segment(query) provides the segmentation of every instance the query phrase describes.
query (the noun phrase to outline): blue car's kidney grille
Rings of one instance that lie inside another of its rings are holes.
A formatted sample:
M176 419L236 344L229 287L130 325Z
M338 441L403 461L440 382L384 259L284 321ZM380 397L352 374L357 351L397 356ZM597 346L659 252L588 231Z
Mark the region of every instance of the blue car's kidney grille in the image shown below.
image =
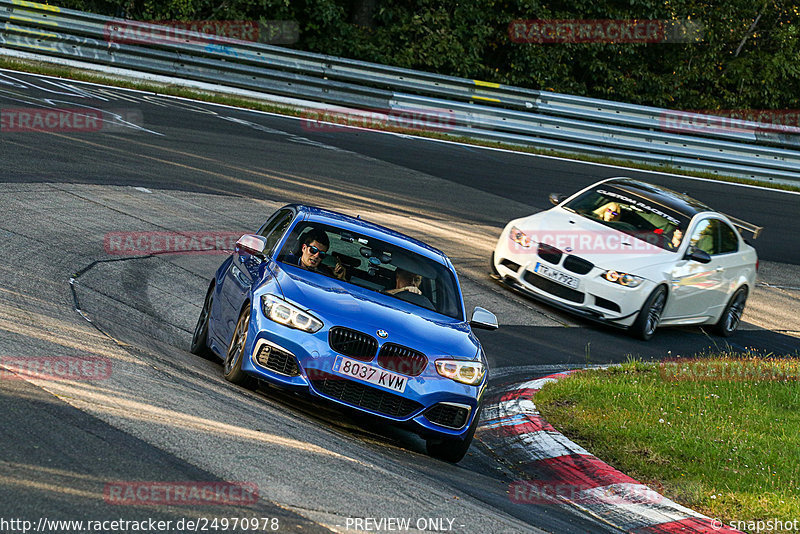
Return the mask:
M426 356L422 353L404 346L391 343L385 343L381 348L378 358L378 364L385 369L409 376L417 376L422 373L426 366L428 361Z
M362 361L371 361L374 357L377 350L378 344L377 340L369 335L352 329L341 327L332 327L329 332L329 345L335 351L343 355Z
M422 405L414 401L389 392L383 391L365 384L334 375L323 373L316 373L316 379L312 379L312 384L316 390L325 395L374 412L398 418L407 417L421 409Z
M469 410L462 406L456 406L448 404L440 403L426 411L424 415L429 421L442 426L450 428L459 429L465 426L469 415Z

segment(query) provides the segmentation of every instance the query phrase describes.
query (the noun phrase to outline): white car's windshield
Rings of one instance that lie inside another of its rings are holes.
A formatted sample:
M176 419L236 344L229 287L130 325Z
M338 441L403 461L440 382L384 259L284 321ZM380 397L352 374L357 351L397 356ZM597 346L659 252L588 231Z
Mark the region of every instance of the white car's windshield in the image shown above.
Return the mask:
M363 288L382 293L459 320L464 320L458 290L453 274L446 266L412 251L380 240L328 225L317 223L300 223L290 233L278 257L278 261L309 269L304 263L304 249L312 248L305 257L313 263L309 268L319 273Z
M563 205L564 208L663 249L672 251L677 249L683 239L690 218L655 200L606 184L600 184Z

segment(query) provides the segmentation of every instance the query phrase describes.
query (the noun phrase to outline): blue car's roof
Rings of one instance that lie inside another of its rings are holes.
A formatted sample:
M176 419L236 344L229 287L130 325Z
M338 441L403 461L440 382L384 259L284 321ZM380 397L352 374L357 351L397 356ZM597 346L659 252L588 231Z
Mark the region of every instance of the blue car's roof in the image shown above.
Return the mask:
M307 205L294 204L289 207L296 209L299 215L303 215L304 220L328 224L376 238L391 244L405 248L445 265L451 266L447 256L441 251L421 241L386 227L355 217L350 216L337 212Z

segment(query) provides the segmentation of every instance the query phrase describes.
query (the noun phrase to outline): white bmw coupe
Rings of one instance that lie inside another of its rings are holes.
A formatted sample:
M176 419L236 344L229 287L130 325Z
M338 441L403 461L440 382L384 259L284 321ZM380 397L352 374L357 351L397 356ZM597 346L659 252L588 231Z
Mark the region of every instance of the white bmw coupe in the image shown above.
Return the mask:
M631 334L646 340L650 339L659 325L712 325L717 335L730 336L739 325L748 295L754 289L758 263L756 251L740 235L741 231L751 232L755 239L763 228L715 211L701 202L671 190L628 178L611 178L592 185L568 197L551 193L550 198L555 207L508 223L500 237L492 257L492 266L496 279L506 285L554 306L597 321L628 329Z

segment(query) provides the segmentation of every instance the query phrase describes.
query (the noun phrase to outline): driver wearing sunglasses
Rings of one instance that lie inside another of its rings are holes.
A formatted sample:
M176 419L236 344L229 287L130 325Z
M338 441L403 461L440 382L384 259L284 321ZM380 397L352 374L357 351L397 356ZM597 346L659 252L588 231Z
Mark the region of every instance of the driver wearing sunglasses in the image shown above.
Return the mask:
M298 262L298 266L307 270L318 272L344 281L346 277L346 269L338 259L335 267L332 271L327 265L322 264L330 245L328 235L323 231L317 229L307 233L301 246L301 254Z
M622 210L620 204L616 202L608 202L593 212L602 220L608 222L619 221L621 217Z

